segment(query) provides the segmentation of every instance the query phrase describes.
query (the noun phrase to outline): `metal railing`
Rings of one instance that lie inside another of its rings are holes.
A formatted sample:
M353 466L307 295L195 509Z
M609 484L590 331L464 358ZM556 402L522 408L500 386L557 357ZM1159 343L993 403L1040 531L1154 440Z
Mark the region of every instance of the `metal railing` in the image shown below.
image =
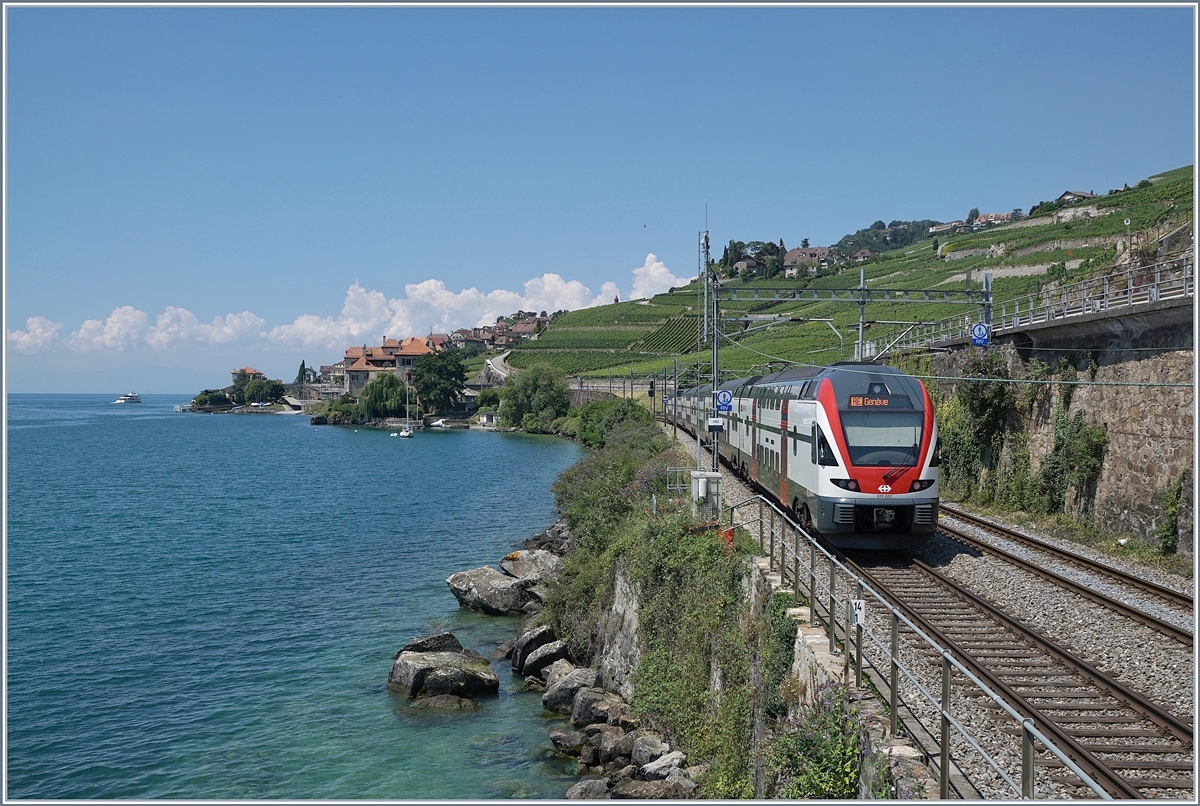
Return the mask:
M1194 252L1143 268L1133 268L1063 286L1052 291L1048 289L1021 297L993 303L991 332L993 336L1032 326L1080 316L1085 316L1167 300L1194 296ZM933 322L913 326L893 341L888 337L865 342L864 354L876 356L893 349L909 349L933 346L939 343L971 337L973 325L983 322L983 312L980 308Z
M900 696L900 677L904 678L927 704L940 715L940 730L938 770L941 798L949 798L952 730L1021 798L1034 798L1035 766L1033 749L1035 740L1102 799L1111 799L1110 795L1027 719L901 612L821 546L779 508L759 494L724 508L730 523L757 535L760 548L769 559L772 572L778 568L785 586L789 581L797 604L805 592L810 612L810 623L824 622L829 632L829 651L834 654L840 629L844 660L843 681L848 684L853 650L856 684L861 689L864 668L871 668L881 681L887 679L891 735L898 735L900 706L913 710ZM1020 783L1016 782L951 712L952 674L958 673L1010 717L1021 733L1021 762ZM938 697L923 686L915 672L900 659L899 636L901 624L941 657L941 690ZM890 617L890 634L884 638L869 627L857 624L851 635L851 596L838 594L838 577L847 580L847 591L853 588L857 599L873 599L886 619ZM864 653L864 637L882 660L881 665ZM819 580L818 563L827 566L825 583ZM755 506L756 511L735 521L735 515Z

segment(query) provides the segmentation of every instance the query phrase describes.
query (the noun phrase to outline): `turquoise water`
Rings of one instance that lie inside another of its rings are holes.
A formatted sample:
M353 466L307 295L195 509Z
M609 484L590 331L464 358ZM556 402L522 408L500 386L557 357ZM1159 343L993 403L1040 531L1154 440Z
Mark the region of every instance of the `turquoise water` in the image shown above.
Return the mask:
M176 414L177 396L146 396L142 405L112 405L112 397L11 395L8 399L7 642L7 798L560 798L575 779L551 751L546 731L562 723L543 716L539 694L524 693L504 661L495 663L502 691L475 713L431 714L413 708L385 688L392 656L407 639L441 628L453 629L464 645L485 655L516 632L517 619L484 617L459 608L443 580L455 571L492 563L553 521L549 483L581 454L574 444L550 438L463 431L427 431L405 441L376 430L309 425L303 416Z

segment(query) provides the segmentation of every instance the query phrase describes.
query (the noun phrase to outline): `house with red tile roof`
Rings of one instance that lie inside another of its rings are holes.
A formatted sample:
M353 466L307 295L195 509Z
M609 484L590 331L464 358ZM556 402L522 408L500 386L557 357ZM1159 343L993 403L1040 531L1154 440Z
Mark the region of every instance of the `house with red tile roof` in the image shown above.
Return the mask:
M265 380L265 374L258 370L248 366L238 369L236 369L231 372L235 383L239 375L248 375L250 380Z

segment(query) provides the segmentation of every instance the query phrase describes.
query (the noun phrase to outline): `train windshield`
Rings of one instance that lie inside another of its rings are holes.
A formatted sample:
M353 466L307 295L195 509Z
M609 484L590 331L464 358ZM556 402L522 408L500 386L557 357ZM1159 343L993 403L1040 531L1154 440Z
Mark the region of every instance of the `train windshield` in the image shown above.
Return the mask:
M922 435L923 413L915 411L851 411L841 410L840 414L852 465L858 466L911 466L917 464Z

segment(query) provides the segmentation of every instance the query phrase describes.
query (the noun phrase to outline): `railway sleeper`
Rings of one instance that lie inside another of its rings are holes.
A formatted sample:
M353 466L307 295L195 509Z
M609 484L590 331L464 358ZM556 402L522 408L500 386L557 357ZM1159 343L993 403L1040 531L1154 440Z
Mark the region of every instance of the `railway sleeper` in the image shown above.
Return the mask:
M1192 781L1185 779L1157 778L1131 778L1122 775L1137 789L1152 789L1191 790L1195 788ZM1059 776L1047 775L1044 780L1071 786L1080 786L1079 780L1073 776Z
M1188 772L1192 771L1194 764L1190 761L1144 760L1123 760L1104 759L1105 764L1115 770L1135 769L1142 770L1164 770ZM1035 759L1035 765L1048 768L1065 768L1064 763L1054 757L1047 759Z

